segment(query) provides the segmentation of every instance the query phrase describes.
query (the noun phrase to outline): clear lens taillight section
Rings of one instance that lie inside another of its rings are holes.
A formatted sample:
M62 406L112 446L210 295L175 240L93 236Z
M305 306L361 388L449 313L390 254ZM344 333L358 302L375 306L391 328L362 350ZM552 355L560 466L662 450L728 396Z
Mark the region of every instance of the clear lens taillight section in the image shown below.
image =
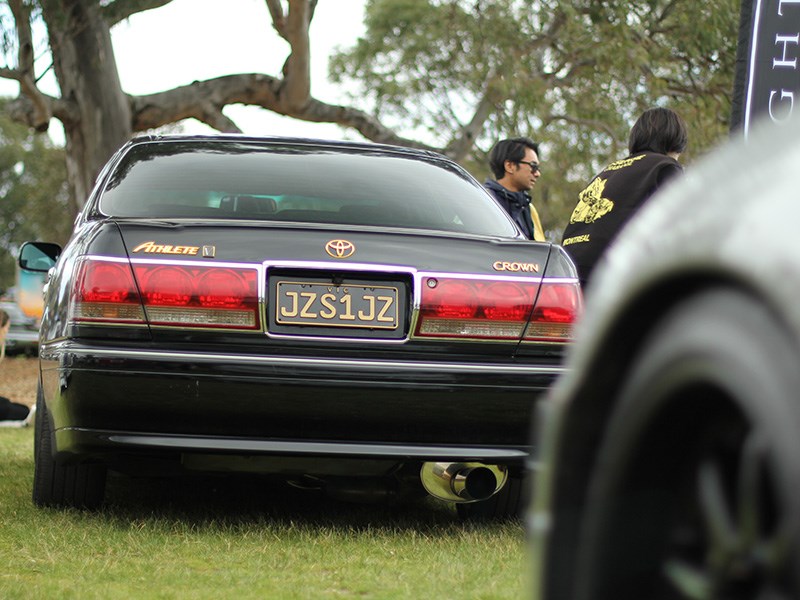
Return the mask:
M75 321L125 323L132 324L148 322L153 325L242 329L260 329L258 310L258 273L256 269L224 266L212 267L188 265L136 264L95 260L84 260L79 268L76 296L72 314Z
M79 264L77 276L77 285L71 318L76 321L97 322L109 322L139 324L144 323L144 314L130 267L127 263L86 260Z
M538 285L523 282L491 281L436 277L423 278L419 318L416 334L423 337L513 340L521 337L532 309Z
M524 341L552 342L566 342L572 339L573 325L583 310L583 299L580 287L577 282L551 282L543 281L535 309L532 315L524 336Z
M496 281L435 277L423 278L419 317L415 335L422 337L498 340L519 340L541 342L565 342L571 339L572 325L582 310L582 296L578 284L570 282L551 282L535 283L500 280Z

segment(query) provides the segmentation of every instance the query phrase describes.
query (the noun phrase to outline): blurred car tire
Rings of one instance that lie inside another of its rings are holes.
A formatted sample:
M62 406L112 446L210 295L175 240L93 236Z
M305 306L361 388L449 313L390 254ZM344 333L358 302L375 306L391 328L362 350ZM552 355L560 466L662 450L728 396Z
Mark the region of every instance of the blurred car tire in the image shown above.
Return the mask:
M800 406L796 401L800 383L800 353L781 325L764 305L739 292L721 290L707 291L678 305L662 319L637 357L618 396L591 481L587 511L580 539L576 572L577 598L796 598L800 597L800 522L795 489L800 477Z

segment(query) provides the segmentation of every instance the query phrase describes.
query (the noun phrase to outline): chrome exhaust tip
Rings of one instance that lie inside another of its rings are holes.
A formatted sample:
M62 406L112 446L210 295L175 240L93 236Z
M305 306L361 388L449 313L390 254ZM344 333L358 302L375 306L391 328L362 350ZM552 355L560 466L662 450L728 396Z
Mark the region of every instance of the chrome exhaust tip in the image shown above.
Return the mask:
M427 492L435 497L449 502L464 503L480 501L489 498L502 488L507 478L507 467L500 465L490 465L474 462L460 463L428 462L423 464L420 474L421 481Z

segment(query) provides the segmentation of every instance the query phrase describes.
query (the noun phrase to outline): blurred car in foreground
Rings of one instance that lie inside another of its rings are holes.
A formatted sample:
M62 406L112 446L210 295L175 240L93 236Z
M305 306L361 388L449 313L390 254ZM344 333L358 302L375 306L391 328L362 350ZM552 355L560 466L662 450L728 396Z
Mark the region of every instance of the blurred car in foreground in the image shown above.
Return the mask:
M417 491L461 503L464 516L509 514L519 508L526 459L530 452L529 422L536 399L562 371L562 355L583 300L573 265L559 246L527 242L507 215L477 181L452 161L433 153L369 144L229 136L141 137L124 146L103 171L66 247L31 242L21 249L20 268L44 271L58 259L46 290L40 353L41 383L35 442L35 504L96 507L102 501L107 470L246 472L278 475L301 487L323 489L339 497L364 498L399 491Z
M19 305L14 302L0 302L0 309L4 310L9 316L10 320L10 324L9 331L6 338L6 355L24 354L33 356L38 352L39 338L39 327L37 319L26 314Z
M728 144L689 170L682 180L653 199L624 232L586 292L586 308L566 363L569 369L542 405L541 444L533 503L527 519L531 543L533 597L538 600L605 599L800 599L800 433L800 241L794 216L798 211L797 168L800 163L800 120L789 127L761 129L744 142Z

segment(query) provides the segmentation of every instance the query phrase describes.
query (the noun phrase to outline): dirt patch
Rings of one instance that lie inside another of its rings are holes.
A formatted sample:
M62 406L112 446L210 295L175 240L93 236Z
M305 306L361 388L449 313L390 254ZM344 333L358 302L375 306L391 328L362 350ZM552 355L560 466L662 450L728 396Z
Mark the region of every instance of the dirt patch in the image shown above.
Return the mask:
M0 396L4 396L13 401L31 406L35 404L38 381L38 358L33 358L21 356L7 356L0 364Z

